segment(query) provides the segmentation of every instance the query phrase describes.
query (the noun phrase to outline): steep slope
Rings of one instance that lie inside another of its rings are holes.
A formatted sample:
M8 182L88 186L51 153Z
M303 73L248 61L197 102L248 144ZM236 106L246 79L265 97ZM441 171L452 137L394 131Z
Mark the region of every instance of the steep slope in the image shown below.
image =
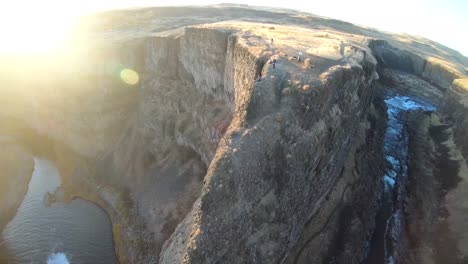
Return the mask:
M386 91L430 99L434 103L445 102L442 112L455 124L455 143L462 148L467 145L464 141L466 117L458 80L448 89L453 80L466 75L466 64L456 53L427 40L388 34L342 22L286 10L262 10L218 6L213 8L163 8L110 12L93 17L92 30L81 41L83 49L56 63L41 62L48 72L45 77L35 63L11 74L5 83L0 102L3 120L15 119L45 138L51 138L57 164L64 178L63 186L69 197L80 196L94 201L103 207L112 218L117 252L122 263L361 263L367 255L384 186L383 178L387 165L384 155L384 139L386 112L383 100ZM276 58L275 68L269 62Z

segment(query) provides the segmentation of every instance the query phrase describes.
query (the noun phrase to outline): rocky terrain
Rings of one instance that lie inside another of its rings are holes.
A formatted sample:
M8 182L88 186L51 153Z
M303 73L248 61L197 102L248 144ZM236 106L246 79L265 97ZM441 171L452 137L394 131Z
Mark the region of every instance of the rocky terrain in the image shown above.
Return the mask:
M464 263L468 254L467 198L468 112L466 103L468 59L457 52L422 37L386 33L344 22L290 10L219 5L208 7L149 8L106 12L84 18L72 43L80 48L71 48L67 55L56 60L5 58L1 69L4 88L0 90L0 120L5 124L3 134L16 135L18 131L34 135L27 146L45 145L63 177L63 188L70 199L79 196L103 207L112 219L116 251L122 263L371 263L368 256L389 257L399 263ZM374 244L382 222L379 216L385 195L384 175L390 170L384 144L388 115L385 99L394 94L428 100L438 108L434 112L404 111L400 118L408 134L408 159L402 160L408 167L408 181L395 189L409 192L395 204L404 207L406 227L397 241L409 246L392 248L392 253L380 252ZM28 187L25 180L20 188Z
M1 195L0 210L1 213L0 218L0 228L2 228L14 217L16 210L21 203L26 193L33 169L34 165L33 159L26 150L16 145L13 139L6 137L1 137L0 140L1 150L0 155L1 159L0 166L2 173L0 179L0 191Z

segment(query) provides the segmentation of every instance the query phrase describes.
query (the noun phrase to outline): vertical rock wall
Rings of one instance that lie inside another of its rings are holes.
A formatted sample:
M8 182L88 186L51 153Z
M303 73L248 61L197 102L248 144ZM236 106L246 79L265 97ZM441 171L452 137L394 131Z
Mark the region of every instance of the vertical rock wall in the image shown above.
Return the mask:
M453 126L454 134L454 140L457 145L460 149L466 159L468 159L468 79L459 79L455 80L451 86L447 91L445 95L442 103L440 107L439 111L445 121L449 124Z
M379 169L361 169L372 183L361 181L353 188L342 188L334 192L337 183L344 177L345 167L351 150L362 144L352 140L359 133L363 138L370 124L365 114L370 106L375 65L364 59L359 66L335 66L322 76L320 85L311 79L294 77L272 70L267 66L262 67L265 80L245 86L241 92L236 94L236 102L246 102L237 106L233 121L226 135L220 143L215 156L208 169L200 200L166 243L160 259L161 263L275 263L285 261L300 239L309 220L315 217L320 209L330 206L329 199L338 200L347 191L352 196L362 192L363 185L374 184L378 186L380 181L374 174ZM249 50L244 41L234 44L234 54L242 55L243 50ZM352 211L353 217L360 219L363 207L357 206ZM378 132L375 137L373 154L379 153L378 145L381 139ZM297 65L284 61L284 66L293 71ZM370 232L372 224L361 229L365 235ZM374 206L365 199L361 200L365 208ZM341 214L348 206L340 206L336 213ZM317 259L324 260L328 257L324 253ZM328 230L330 234L330 242L336 232ZM355 239L365 244L365 237ZM263 62L262 55L256 57L259 62ZM354 243L343 243L352 248ZM360 171L356 177L361 178ZM373 189L378 193L379 187Z

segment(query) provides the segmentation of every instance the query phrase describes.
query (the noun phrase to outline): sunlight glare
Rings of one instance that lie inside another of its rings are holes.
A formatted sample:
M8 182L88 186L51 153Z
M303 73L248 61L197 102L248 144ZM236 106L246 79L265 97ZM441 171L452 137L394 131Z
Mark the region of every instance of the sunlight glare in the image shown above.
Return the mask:
M74 13L63 5L60 5L58 1L39 1L35 2L23 0L21 1L10 1L2 5L0 12L0 29L2 33L0 36L0 54L21 55L31 55L44 54L58 51L65 43L66 37L72 26L75 18Z

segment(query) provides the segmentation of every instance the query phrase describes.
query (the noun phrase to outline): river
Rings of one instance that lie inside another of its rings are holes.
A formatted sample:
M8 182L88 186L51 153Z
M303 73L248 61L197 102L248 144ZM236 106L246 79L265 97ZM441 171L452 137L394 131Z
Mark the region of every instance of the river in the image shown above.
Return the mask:
M15 216L8 224L3 231L0 240L0 263L19 264L33 264L37 263L58 264L112 264L117 262L113 244L112 225L108 216L102 209L91 203L78 198L68 203L55 202L50 204L47 193L53 193L60 185L60 175L52 161L36 157L34 171L29 184L27 193Z
M387 108L387 126L384 138L384 151L388 165L382 179L385 187L381 202L381 207L376 216L376 227L371 242L370 251L368 257L363 264L393 264L399 248L406 245L401 244L402 238L405 234L405 219L403 205L407 195L408 173L408 144L409 137L406 125L406 113L410 111L420 110L431 111L436 111L435 106L431 103L418 98L397 95L387 97L385 101Z

